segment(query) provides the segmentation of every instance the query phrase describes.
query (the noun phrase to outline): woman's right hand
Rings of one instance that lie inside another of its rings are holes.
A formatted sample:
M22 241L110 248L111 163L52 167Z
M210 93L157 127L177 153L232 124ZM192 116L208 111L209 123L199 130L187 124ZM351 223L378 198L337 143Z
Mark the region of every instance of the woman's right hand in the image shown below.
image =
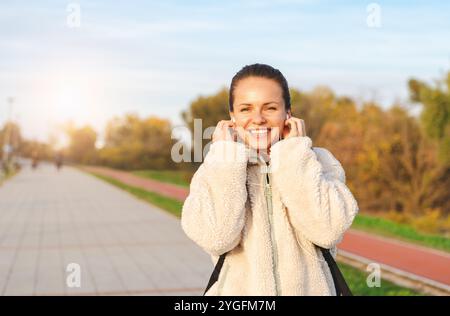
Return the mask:
M216 127L212 137L212 141L213 143L220 140L236 141L237 139L237 135L235 129L235 123L234 123L230 120L223 120L219 121Z

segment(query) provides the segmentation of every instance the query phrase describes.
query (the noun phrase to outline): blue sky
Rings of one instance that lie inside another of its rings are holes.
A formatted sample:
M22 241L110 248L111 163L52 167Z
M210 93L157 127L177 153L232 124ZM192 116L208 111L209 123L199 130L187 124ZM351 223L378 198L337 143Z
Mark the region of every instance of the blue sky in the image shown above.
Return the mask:
M396 100L407 100L406 82L410 76L433 81L450 68L450 5L435 1L377 1L381 9L381 28L372 28L367 25L367 7L372 1L310 1L306 0L254 1L2 1L0 3L0 125L8 116L7 96L15 97L12 117L21 124L24 136L45 140L58 124L71 118L78 124L89 123L101 131L106 121L115 115L134 112L143 116L154 115L169 119L176 125L181 124L180 112L199 95L211 94L228 85L233 75L244 65L256 62L268 63L281 70L292 87L309 90L318 85L327 85L340 94L350 95L359 100L375 97L386 107ZM71 3L79 4L81 11L80 27L72 28L67 25L67 6Z

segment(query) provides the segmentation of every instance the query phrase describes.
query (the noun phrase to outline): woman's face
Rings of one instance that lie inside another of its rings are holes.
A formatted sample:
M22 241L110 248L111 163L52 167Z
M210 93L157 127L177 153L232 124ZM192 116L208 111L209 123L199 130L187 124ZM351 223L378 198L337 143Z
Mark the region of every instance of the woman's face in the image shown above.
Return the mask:
M265 150L280 139L283 131L285 119L287 114L282 94L282 88L276 81L261 77L248 77L238 82L234 91L234 97L233 112L230 112L230 116L235 119L236 125L244 128L245 132L245 136L240 135L246 145L259 150Z

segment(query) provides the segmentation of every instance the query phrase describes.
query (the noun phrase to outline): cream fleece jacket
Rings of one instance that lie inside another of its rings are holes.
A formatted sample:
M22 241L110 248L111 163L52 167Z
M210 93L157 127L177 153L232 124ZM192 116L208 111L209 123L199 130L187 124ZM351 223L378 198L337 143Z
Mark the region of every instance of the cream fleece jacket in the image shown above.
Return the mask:
M321 252L314 245L331 249L332 255L336 257L336 247L351 224L359 209L356 201L345 184L345 173L339 161L326 149L312 146L311 138L305 136L285 139L277 142L271 148L269 169L264 161L255 160L255 152L247 148L244 144L230 141L219 141L212 143L204 161L192 178L189 195L183 204L181 224L186 235L207 252L215 265L221 254L228 252L218 280L205 295L269 295L336 295L331 274Z

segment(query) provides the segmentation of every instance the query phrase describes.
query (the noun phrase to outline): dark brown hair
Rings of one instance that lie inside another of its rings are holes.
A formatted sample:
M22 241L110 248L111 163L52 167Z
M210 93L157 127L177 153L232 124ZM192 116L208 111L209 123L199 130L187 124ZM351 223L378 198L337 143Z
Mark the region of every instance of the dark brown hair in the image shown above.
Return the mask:
M234 95L234 91L239 81L246 78L251 77L261 77L274 80L281 86L282 90L282 95L284 100L285 106L286 111L290 110L291 106L290 96L289 89L287 81L281 72L269 65L265 64L255 63L256 64L247 65L234 75L231 82L229 92L229 109L231 113L233 111Z

